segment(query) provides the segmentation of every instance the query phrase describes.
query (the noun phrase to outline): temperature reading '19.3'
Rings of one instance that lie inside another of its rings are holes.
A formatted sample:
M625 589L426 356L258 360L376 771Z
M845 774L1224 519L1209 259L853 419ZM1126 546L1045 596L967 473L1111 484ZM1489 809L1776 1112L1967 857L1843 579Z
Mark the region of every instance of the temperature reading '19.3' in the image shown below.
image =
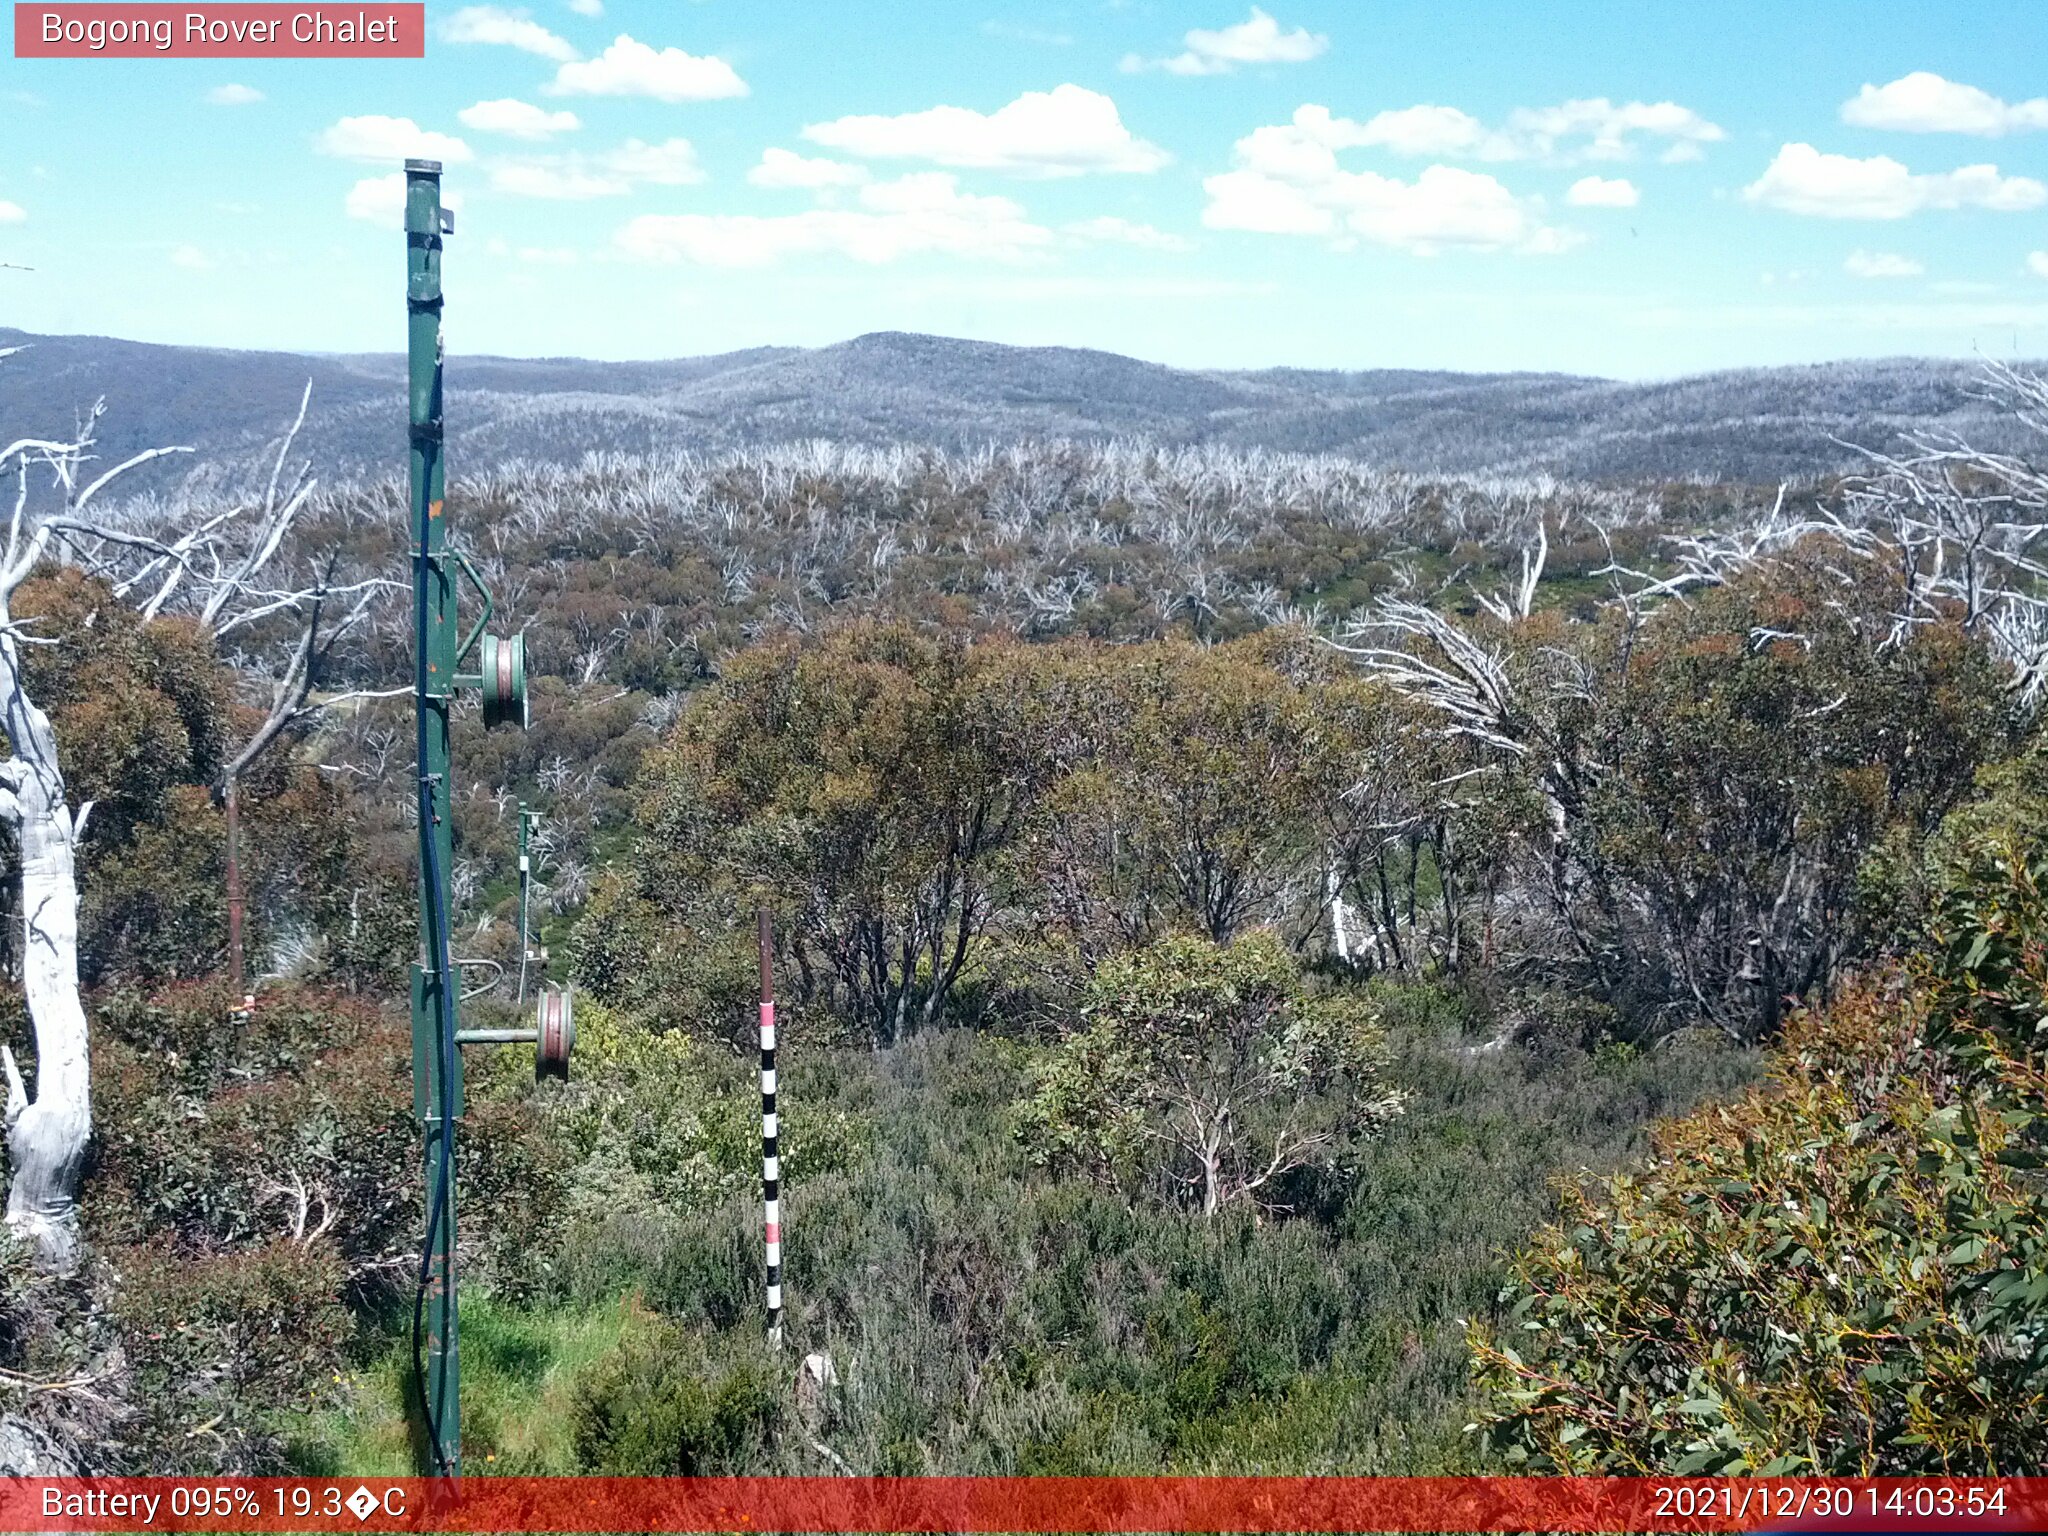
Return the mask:
M326 1516L338 1516L344 1509L342 1488L331 1486L322 1488L300 1485L288 1488L280 1487L273 1488L278 1514L282 1516L309 1517L317 1513Z
M406 1512L405 1490L397 1487L386 1488L380 1494L366 1486L359 1486L351 1492L338 1485L314 1486L300 1484L291 1487L277 1486L272 1489L277 1514L281 1517L309 1518L315 1516L336 1517L344 1513L353 1514L358 1521L367 1520L374 1512L397 1518Z

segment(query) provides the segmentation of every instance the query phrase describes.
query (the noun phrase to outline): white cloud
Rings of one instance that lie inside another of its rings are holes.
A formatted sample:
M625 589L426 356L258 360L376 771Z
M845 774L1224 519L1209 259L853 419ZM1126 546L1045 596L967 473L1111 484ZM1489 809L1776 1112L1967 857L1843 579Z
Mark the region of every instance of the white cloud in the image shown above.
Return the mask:
M447 163L463 163L474 158L465 141L449 135L422 129L410 118L368 115L342 118L322 133L315 142L320 152L337 157L365 161L391 161L412 158L434 159Z
M441 39L454 43L501 45L559 62L571 61L579 57L577 50L565 40L528 18L524 11L516 11L493 5L471 5L458 11L444 22L440 30Z
M1425 167L1412 182L1340 166L1337 150L1380 141L1367 124L1336 118L1320 106L1303 106L1288 124L1259 127L1234 145L1235 169L1204 180L1208 201L1201 219L1210 228L1327 237L1342 243L1359 238L1425 255L1447 245L1543 254L1561 252L1581 242L1581 235L1543 224L1539 203L1517 197L1492 175L1441 164ZM1400 131L1412 132L1416 120L1408 119Z
M480 101L458 113L459 121L473 130L533 141L546 140L554 135L579 129L581 124L575 114L566 110L553 112L514 98L499 98Z
M1566 202L1571 206L1591 207L1626 208L1636 206L1640 199L1639 189L1625 178L1607 179L1596 176L1587 176L1573 183L1566 193Z
M1114 216L1100 216L1065 225L1062 232L1080 241L1091 243L1121 244L1167 252L1184 252L1193 248L1193 243L1185 238L1149 225Z
M1314 192L1257 171L1239 170L1207 178L1203 184L1209 198L1201 219L1206 227L1274 234L1328 235L1338 232L1338 218L1326 200L1318 198Z
M616 244L630 258L659 262L687 261L709 266L744 267L765 265L794 254L838 254L871 265L927 253L974 259L1012 261L1026 258L1053 242L1051 231L1030 222L1020 206L1006 197L963 194L952 174L923 172L859 188L856 209L816 209L779 217L728 215L645 215L631 220L616 234Z
M239 106L260 103L266 99L264 93L252 87L230 82L208 90L204 99L211 104L221 106Z
M350 217L391 224L402 224L407 181L402 173L392 173L385 176L365 179L356 183L345 198L345 210Z
M567 0L568 8L579 15L587 17L597 17L602 15L604 10L603 0Z
M682 186L706 179L690 141L678 137L656 145L635 139L601 155L559 155L498 162L490 168L492 189L511 195L553 200L581 200L629 194L639 185Z
M1330 126L1317 132L1327 141L1340 140L1342 146L1381 147L1398 154L1417 156L1474 156L1493 159L1517 158L1517 147L1503 135L1490 133L1478 119L1457 108L1425 104L1407 108L1383 111L1362 125L1335 118L1323 107L1303 107L1296 115L1297 124L1304 122L1304 113Z
M2025 176L2002 177L1994 165L1973 165L1948 173L1916 174L1891 157L1858 158L1824 153L1803 142L1784 144L1760 178L1742 192L1746 200L1798 214L1835 218L1898 219L1929 208L1977 207L1997 211L2024 211L2048 202L2048 186Z
M214 269L215 263L207 253L195 246L188 244L182 244L172 249L169 255L170 263L186 270L203 271Z
M400 171L361 180L352 187L345 200L345 210L348 216L397 228L403 226L406 195L406 176ZM444 189L442 199L444 206L457 211L462 207L463 197L459 191Z
M1558 226L1545 226L1538 228L1516 248L1520 253L1543 255L1561 254L1574 249L1585 242L1586 237L1580 232Z
M546 89L550 94L647 97L671 103L733 98L748 95L748 87L726 60L713 56L696 56L673 47L657 50L622 33L596 60L565 63Z
M19 224L27 221L27 212L18 204L5 200L0 200L0 224Z
M1340 168L1331 147L1281 129L1256 131L1235 146L1240 168L1204 180L1208 201L1201 220L1207 227L1279 234L1320 235L1343 241L1353 237L1425 255L1446 245L1545 254L1566 250L1580 241L1573 232L1543 225L1534 203L1517 198L1493 176L1447 165L1426 166L1413 182Z
M1924 265L1916 260L1899 254L1856 250L1845 260L1844 269L1850 275L1866 279L1891 279L1917 277L1924 274Z
M1129 133L1112 98L1073 84L1063 84L1048 92L1026 92L992 114L946 105L897 116L850 116L805 127L802 135L813 142L864 158L918 159L949 167L996 170L1024 176L1055 177L1097 172L1145 173L1159 170L1172 159L1164 150Z
M2030 252L2026 260L2027 269L2037 276L2048 279L2048 250Z
M1506 132L1527 157L1548 158L1562 156L1595 160L1621 160L1633 157L1637 136L1668 141L1667 158L1686 147L1696 153L1702 145L1726 140L1726 131L1694 111L1671 101L1614 103L1605 97L1569 100L1554 107L1516 110L1509 117Z
M606 156L606 164L617 173L635 182L666 186L693 184L706 179L688 139L672 138L658 144L652 144L636 139L630 139Z
M1430 104L1383 111L1363 122L1336 116L1326 107L1309 103L1296 110L1290 124L1256 131L1274 142L1285 140L1329 151L1351 148L1377 148L1405 156L1489 160L1612 161L1633 158L1638 138L1668 140L1665 160L1700 158L1703 144L1724 140L1725 131L1690 109L1671 102L1615 104L1605 98L1571 100L1553 107L1515 110L1502 128L1494 129L1459 108Z
M2048 128L2048 96L2010 104L1980 88L1947 80L1934 72L1915 71L1883 86L1864 84L1856 96L1841 105L1841 121L1859 127L1926 133L1956 133L1995 137L2018 131Z
M1285 32L1271 15L1254 5L1246 21L1217 30L1194 29L1184 34L1184 52L1164 59L1149 61L1137 55L1126 56L1120 63L1126 73L1155 68L1177 75L1199 76L1229 73L1241 66L1306 62L1320 56L1328 47L1328 38L1299 27Z
M748 171L746 179L750 184L773 189L793 189L820 190L860 185L869 180L870 174L865 167L817 157L806 157L778 147L764 149L760 162Z

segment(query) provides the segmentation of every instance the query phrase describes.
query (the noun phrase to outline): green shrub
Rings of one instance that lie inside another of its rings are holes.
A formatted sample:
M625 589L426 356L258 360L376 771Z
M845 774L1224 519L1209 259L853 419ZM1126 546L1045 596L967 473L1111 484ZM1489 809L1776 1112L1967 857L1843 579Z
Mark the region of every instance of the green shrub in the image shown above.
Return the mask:
M760 1095L753 1063L703 1043L681 1029L659 1030L602 1005L586 1004L578 1009L578 1036L573 1075L564 1089L546 1094L544 1111L563 1150L576 1161L567 1201L577 1215L588 1217L710 1207L744 1191L758 1189L761 1172ZM861 1153L862 1132L856 1120L842 1112L798 1104L784 1120L781 1152L786 1177L830 1173Z
M240 1013L222 980L100 998L96 1006L94 1165L84 1191L84 1224L100 1255L87 1312L111 1330L99 1354L127 1361L125 1404L114 1441L122 1464L153 1471L277 1470L307 1410L328 1406L345 1364L382 1315L409 1315L410 1280L424 1222L421 1135L412 1105L409 1026L396 1011L347 994L289 985L265 986L252 1014ZM536 1110L487 1067L471 1078L459 1147L466 1278L480 1290L522 1296L542 1280L559 1227L563 1155L544 1135Z
M1386 1047L1369 1006L1355 993L1310 996L1291 955L1273 934L1255 931L1225 948L1195 936L1171 936L1142 951L1114 957L1100 966L1082 1024L1043 1058L1017 1111L1020 1133L1040 1165L1081 1170L1115 1187L1144 1188L1193 1201L1208 1216L1237 1201L1277 1210L1314 1175L1333 1173L1400 1108L1401 1099L1379 1083Z
M2048 990L2048 858L2008 838L1968 847L1936 902L1930 954L1909 971L1876 976L1789 1028L1765 1089L1667 1128L1647 1166L1570 1190L1562 1216L1516 1261L1503 1325L1475 1327L1471 1341L1480 1381L1494 1399L1479 1428L1508 1463L1538 1470L1645 1473L2024 1474L2048 1464L2048 1187L2042 1179L2048 1117L2043 998Z
M732 1366L708 1379L692 1368L702 1354L681 1331L670 1328L631 1334L580 1383L573 1404L572 1434L578 1463L586 1472L617 1476L699 1476L737 1473L751 1466L778 1425L782 1396L774 1376L763 1360Z
M345 1266L331 1248L278 1240L226 1253L194 1255L157 1240L108 1251L113 1276L112 1317L120 1331L130 1372L129 1415L120 1430L140 1464L158 1471L259 1473L284 1470L280 1422L330 1403L336 1391L352 1324L341 1300Z

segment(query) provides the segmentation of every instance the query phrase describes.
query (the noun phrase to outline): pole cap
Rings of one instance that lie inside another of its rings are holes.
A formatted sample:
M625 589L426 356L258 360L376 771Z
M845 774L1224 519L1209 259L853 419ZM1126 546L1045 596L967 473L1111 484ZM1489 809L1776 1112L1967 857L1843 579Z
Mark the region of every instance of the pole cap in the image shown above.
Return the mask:
M412 173L439 175L443 168L442 162L434 160L416 159L407 159L404 164L405 172Z

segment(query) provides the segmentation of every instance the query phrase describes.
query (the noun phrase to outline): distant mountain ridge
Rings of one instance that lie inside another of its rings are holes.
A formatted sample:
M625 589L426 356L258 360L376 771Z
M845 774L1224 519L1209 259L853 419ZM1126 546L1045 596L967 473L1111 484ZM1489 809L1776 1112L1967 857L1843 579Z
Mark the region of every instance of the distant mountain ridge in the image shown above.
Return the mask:
M1119 438L1347 455L1378 466L1424 472L1546 474L1604 480L1712 478L1756 482L1812 476L1857 462L1846 444L1890 448L1909 430L1953 431L1982 446L2025 451L2024 433L1975 394L1982 367L1958 360L1895 359L1721 372L1649 384L1539 373L1467 374L1437 371L1181 370L1096 350L1023 347L887 331L816 349L766 347L675 361L638 362L450 356L447 366L451 463L455 473L516 459L575 462L587 451L707 450L809 437L873 444L909 441L951 447L1034 438ZM59 432L102 394L110 401L101 441L108 456L166 442L190 443L209 461L248 455L282 431L310 377L314 403L301 444L325 475L383 474L403 464L403 358L395 354L342 355L233 351L76 336L37 336L0 327L0 345L27 348L0 365L0 431Z

